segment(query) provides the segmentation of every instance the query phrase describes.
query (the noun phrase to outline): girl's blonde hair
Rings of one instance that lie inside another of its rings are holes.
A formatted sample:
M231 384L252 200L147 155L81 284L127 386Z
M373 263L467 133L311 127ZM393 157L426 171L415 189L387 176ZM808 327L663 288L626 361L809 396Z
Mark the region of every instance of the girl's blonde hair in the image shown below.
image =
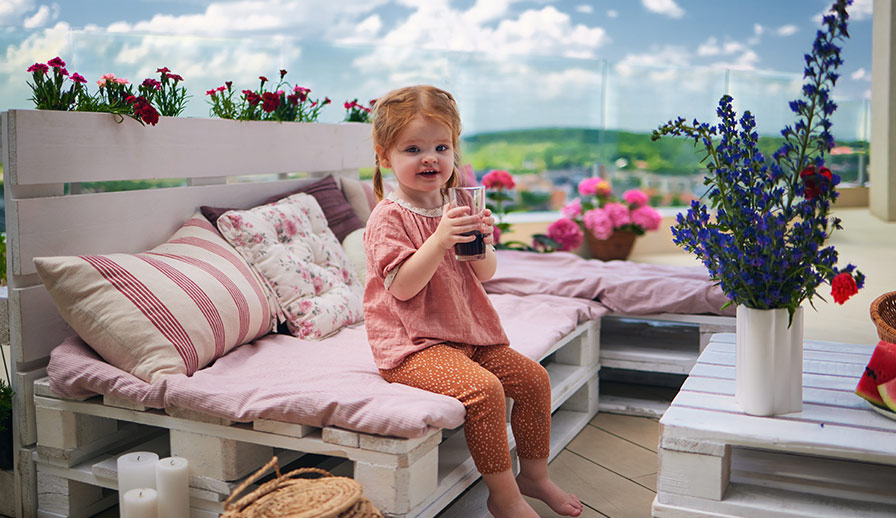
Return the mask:
M374 192L378 201L383 199L383 180L380 168L380 152L384 153L396 145L399 135L413 118L418 115L443 123L451 130L454 155L454 166L450 177L443 189L443 195L447 194L447 188L458 185L461 160L459 145L459 138L461 131L461 123L458 109L455 100L451 94L441 89L426 85L416 85L393 90L377 100L373 108L372 127L372 137L376 152L375 169L373 179Z

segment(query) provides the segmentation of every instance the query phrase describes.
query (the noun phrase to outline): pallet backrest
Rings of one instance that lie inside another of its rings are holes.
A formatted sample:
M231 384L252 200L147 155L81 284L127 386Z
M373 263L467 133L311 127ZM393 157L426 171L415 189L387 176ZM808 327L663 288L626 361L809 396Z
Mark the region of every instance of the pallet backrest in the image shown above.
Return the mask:
M15 385L22 387L18 392L19 413L30 413L30 381L41 374L51 349L74 332L61 318L34 268L33 257L145 251L164 241L202 205L248 207L294 186L300 180L282 179L300 172L303 176L334 176L358 178L358 169L374 165L369 124L286 123L162 117L157 126L143 126L129 118L119 119L108 113L81 113L32 110L3 111L0 138L5 188L11 349ZM80 194L82 182L184 178L186 187ZM22 446L34 443L33 420L18 421Z

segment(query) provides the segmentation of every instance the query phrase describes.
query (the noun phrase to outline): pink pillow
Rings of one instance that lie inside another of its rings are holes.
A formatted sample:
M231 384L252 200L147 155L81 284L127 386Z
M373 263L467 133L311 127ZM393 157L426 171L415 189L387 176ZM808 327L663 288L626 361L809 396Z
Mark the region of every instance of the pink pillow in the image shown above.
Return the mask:
M273 196L263 201L260 205L273 203L297 193L307 193L314 197L323 211L327 223L340 242L350 233L357 229L365 226L337 184L334 178L330 175L318 181L305 185L286 193ZM202 213L213 225L217 225L217 220L223 213L238 208L222 208L203 206L199 208Z

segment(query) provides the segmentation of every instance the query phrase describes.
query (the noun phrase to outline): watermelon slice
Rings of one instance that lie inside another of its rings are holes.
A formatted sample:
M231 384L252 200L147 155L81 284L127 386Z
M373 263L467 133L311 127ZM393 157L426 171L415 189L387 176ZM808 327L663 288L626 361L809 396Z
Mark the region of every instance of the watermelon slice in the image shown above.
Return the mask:
M891 411L896 412L896 378L878 386L879 393L884 403Z
M896 378L896 344L891 343L881 340L875 349L856 388L855 393L873 404L886 409L887 405L881 395L882 391L877 387ZM892 385L893 403L896 404L896 384Z

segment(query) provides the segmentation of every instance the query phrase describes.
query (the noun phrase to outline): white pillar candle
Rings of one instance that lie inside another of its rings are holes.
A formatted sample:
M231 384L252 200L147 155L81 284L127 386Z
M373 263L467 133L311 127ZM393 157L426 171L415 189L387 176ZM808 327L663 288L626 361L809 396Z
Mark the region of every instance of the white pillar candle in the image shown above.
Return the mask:
M189 485L189 464L187 459L182 457L168 457L159 460L156 466L156 487L159 499L159 517L170 518L190 518Z
M126 513L123 495L130 490L138 488L150 488L155 489L156 480L155 475L156 464L158 460L158 456L155 452L133 452L121 455L117 460L119 503L122 518L132 518Z
M124 503L122 516L129 518L159 518L158 503L158 499L156 490L149 488L136 488L131 489L124 493L123 502Z

